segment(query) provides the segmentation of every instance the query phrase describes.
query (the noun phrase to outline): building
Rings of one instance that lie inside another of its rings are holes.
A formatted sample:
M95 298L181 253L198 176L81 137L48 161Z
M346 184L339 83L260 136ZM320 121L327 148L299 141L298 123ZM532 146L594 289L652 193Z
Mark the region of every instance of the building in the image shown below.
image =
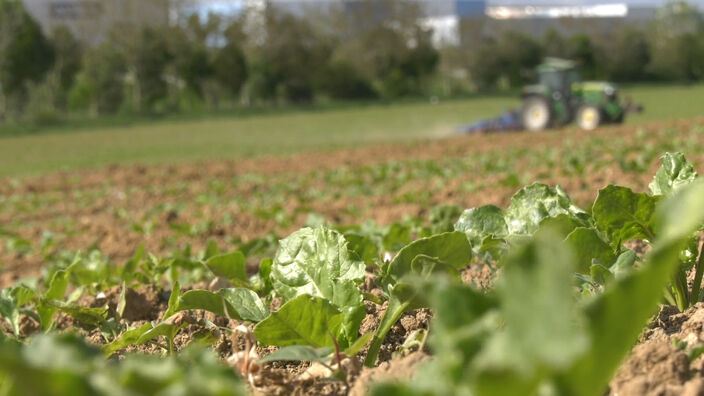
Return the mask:
M458 44L459 40L459 23L462 18L484 16L486 5L486 0L400 0L416 5L419 12L419 24L433 30L433 43L437 46ZM335 12L339 12L350 15L355 14L363 14L368 18L378 22L389 18L390 14L388 3L382 0L258 0L265 5L262 9L267 9L300 17L314 18Z
M48 34L59 25L67 25L81 41L90 44L98 43L115 24L138 26L177 23L192 14L198 14L204 17L211 12L234 17L244 16L248 31L257 37L265 38L264 25L264 12L272 11L291 14L297 17L314 19L324 17L334 12L351 15L365 13L365 18L378 22L389 18L388 0L24 0L25 7ZM420 24L433 31L432 41L437 46L464 44L483 36L493 36L507 30L516 30L539 38L550 28L566 34L594 30L605 32L627 24L645 25L654 18L656 9L668 0L399 0L418 5ZM690 0L695 5L704 6L704 0Z
M57 26L66 25L80 41L89 44L95 44L101 41L112 26L118 24L130 26L169 24L171 0L23 0L26 9L40 25L46 34L50 34Z

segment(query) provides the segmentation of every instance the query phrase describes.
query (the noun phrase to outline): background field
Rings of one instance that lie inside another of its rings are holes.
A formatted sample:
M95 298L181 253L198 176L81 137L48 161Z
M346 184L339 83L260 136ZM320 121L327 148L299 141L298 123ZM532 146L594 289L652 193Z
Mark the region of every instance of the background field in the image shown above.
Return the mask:
M455 125L514 106L516 99L502 97L451 101L435 105L418 103L183 122L163 122L125 128L74 131L59 130L0 140L2 174L27 177L6 177L0 185L0 287L10 296L30 289L26 285L43 285L57 272L84 294L67 312L83 309L118 309L123 294L125 311L117 331L167 322L168 281L195 288L219 287L202 263L210 254L240 250L242 272L259 273L261 261L275 256L279 240L304 226L323 225L374 241L365 255L377 268L382 252L396 252L423 234L451 230L462 209L492 204L505 208L518 189L535 182L561 186L577 205L588 210L602 187L615 183L639 192L646 190L664 152L683 151L694 164L704 165L704 119L698 106L704 87L650 87L630 87L627 93L647 107L646 113L631 117L628 125L606 126L587 134L571 126L562 131L522 132L467 136L453 135ZM283 389L293 384L305 394L346 395L342 382L300 380L298 374L306 362L292 368L266 367L256 387L266 394L287 394ZM406 313L383 340L381 359L395 365L406 361L394 357L413 332L428 328L430 317L425 309ZM173 343L179 351L206 331L222 360L240 347L223 333L214 334L194 317ZM55 323L58 330L78 329L80 336L100 346L117 339L62 312ZM462 281L484 289L492 286L496 267L477 260L461 270ZM26 337L39 333L40 323L18 310L16 325L0 320L0 335L15 334ZM654 369L636 375L631 368L650 364L634 353L612 382L612 390L624 383L643 381ZM670 339L646 340L639 347L673 349L666 356L687 358L672 340L690 339L678 333ZM376 328L384 312L369 300L360 332L367 333ZM245 322L198 311L209 322L232 330ZM119 347L130 352L160 353L159 344L151 343ZM374 280L378 273L366 272L365 290L382 295ZM699 327L701 310L687 312ZM658 319L682 321L682 315L662 316ZM78 167L79 172L53 172ZM357 379L354 386L364 387L365 381ZM629 312L638 297L628 301ZM621 395L645 394L612 391ZM425 356L419 350L408 356ZM44 304L35 298L30 304Z
M166 121L123 127L88 128L71 132L64 129L48 130L32 135L0 138L0 177L36 174L51 171L134 163L148 164L288 153L356 146L384 142L412 141L417 139L446 137L455 134L457 126L480 118L493 116L518 105L518 99L511 96L444 101L438 104L418 103L373 106L332 110L287 112L279 115L257 115L239 118L233 117L186 121ZM687 86L632 86L623 88L623 96L628 96L645 106L645 113L629 117L628 124L702 116L701 99L704 95L704 85Z

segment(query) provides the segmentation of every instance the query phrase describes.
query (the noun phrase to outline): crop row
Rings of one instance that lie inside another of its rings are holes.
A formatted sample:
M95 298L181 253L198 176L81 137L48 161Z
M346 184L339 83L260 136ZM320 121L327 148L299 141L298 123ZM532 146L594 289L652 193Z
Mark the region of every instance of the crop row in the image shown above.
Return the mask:
M467 207L483 203L505 204L514 190L533 181L563 185L579 204L591 201L594 189L604 184L617 182L630 187L642 186L647 179L647 171L661 152L681 150L702 151L701 130L695 129L667 128L658 131L629 133L613 138L597 134L577 141L571 134L558 145L553 142L539 142L533 147L526 145L484 149L464 146L473 141L449 141L434 149L438 153L418 159L404 158L388 161L381 158L369 165L332 166L295 173L296 166L288 173L269 175L265 172L222 173L216 178L200 178L198 174L152 175L139 179L115 180L107 173L88 186L79 178L68 177L55 189L42 188L43 183L8 183L15 186L0 194L0 264L7 268L36 268L64 252L97 248L110 257L121 262L127 259L141 243L158 256L169 256L175 251L204 249L210 239L223 248L247 250L249 245L268 246L257 258L273 254L277 240L304 225L314 226L324 223L339 225L358 223L361 217L385 225L401 221L408 215L415 224L427 220L429 209L437 205L450 204Z
M646 194L613 184L601 189L591 207L582 210L561 188L534 183L518 191L505 209L490 205L464 210L450 205L433 208L429 223L407 222L385 227L371 225L303 227L278 242L261 241L224 253L213 242L201 253L186 252L162 259L141 249L122 265L116 266L97 251L54 257L39 279L18 282L0 292L0 314L7 330L0 333L0 388L8 394L191 394L241 394L248 385L256 389L271 362L306 361L323 370L315 378L333 378L346 393L353 377L351 361L363 361L366 367L376 367L389 332L405 314L429 307L434 313L428 330L415 335L416 344L436 356L407 384L378 384L370 391L375 394L553 394L600 395L659 303L675 304L681 311L702 299L701 285L704 268L698 242L704 219L704 184L681 153L666 154ZM166 297L154 320L132 320L130 294L149 286ZM460 272L471 263L482 263L498 273L494 288L482 291L462 283ZM361 331L370 306L384 307L374 330ZM225 368L203 345L211 345L234 370ZM256 254L263 256L254 272L248 264ZM177 342L181 333L195 327L186 342ZM685 345L695 358L702 345ZM135 350L165 356L157 358L133 354ZM70 334L79 328L83 338ZM629 248L637 240L638 251Z

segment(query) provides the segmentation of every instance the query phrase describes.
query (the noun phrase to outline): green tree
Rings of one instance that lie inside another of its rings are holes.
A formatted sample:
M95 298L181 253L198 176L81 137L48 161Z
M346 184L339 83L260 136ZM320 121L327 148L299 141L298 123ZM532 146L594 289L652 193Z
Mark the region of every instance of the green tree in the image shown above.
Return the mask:
M332 98L339 99L359 99L374 98L376 94L370 82L351 64L342 60L331 61L324 70L320 84L322 90Z
M468 68L471 79L477 90L482 91L490 90L496 88L497 82L501 75L503 67L503 60L500 54L497 50L493 40L488 40L475 50L470 58Z
M39 83L51 67L54 60L54 52L49 42L42 32L40 27L26 11L20 1L0 0L0 88L7 101L15 103L17 111L21 113L22 104L26 98L26 83L31 82Z
M687 43L688 39L681 39L687 35L697 35L704 31L704 18L697 8L683 1L670 1L659 9L650 29L651 35L651 61L648 66L649 71L661 79L670 80L685 80L689 78L687 58L691 58L691 52L686 48L682 48L682 43Z
M535 67L542 61L543 57L542 49L539 43L531 37L524 34L513 31L508 31L502 36L498 46L498 51L502 61L503 76L507 79L510 87L519 87L525 84L531 77Z
M84 59L83 74L79 79L79 83L74 88L73 96L83 94L90 97L93 110L98 114L104 114L113 113L119 110L124 100L124 81L127 68L127 63L124 54L108 43L105 43L88 51Z
M339 74L343 63L348 72L355 69L362 80L370 81L379 94L388 97L397 97L405 95L422 93L425 89L430 76L435 74L440 58L438 51L431 45L431 32L417 23L421 15L418 2L391 0L378 1L369 0L358 2L346 8L347 12L340 14L331 29L339 43L333 55L333 61Z
M565 55L566 57L575 61L580 65L583 77L588 79L595 78L598 73L598 69L596 59L597 58L592 40L587 34L582 33L578 33L571 36L566 40L565 47Z
M171 62L172 73L184 84L186 88L201 98L203 97L204 82L213 75L213 66L209 49L204 43L189 36L188 32L180 27L171 27L167 35L168 43L168 50L172 57Z
M168 48L168 44L164 36L164 30L159 30L154 28L146 27L140 33L131 58L137 84L138 94L138 108L144 111L152 111L156 103L160 100L165 98L167 94L167 85L165 77L166 68L172 58Z
M644 33L639 30L632 28L626 28L619 33L613 44L607 51L606 56L603 62L608 74L608 78L617 81L640 81L646 78L646 67L650 59L650 49Z
M51 37L51 44L54 50L55 56L55 63L51 73L54 74L56 89L54 95L54 104L57 108L66 110L68 94L76 79L77 74L80 72L82 65L83 49L80 43L66 26L59 26L54 31Z
M306 21L287 14L280 15L270 11L266 15L266 39L263 44L253 50L251 72L252 76L251 83L252 94L256 97L264 99L281 99L292 102L310 102L314 96L314 88L322 68L330 57L331 45L323 34L314 30L312 26Z
M554 28L550 28L544 34L541 41L542 51L545 56L558 57L567 57L567 44L563 36Z
M677 45L680 56L682 68L682 72L685 79L689 81L704 80L704 33L695 34L693 33L683 34L680 38Z
M397 97L405 95L422 93L425 80L435 72L439 63L440 56L437 50L431 45L431 32L424 29L416 24L404 27L400 19L397 24L389 23L378 23L354 38L346 41L335 54L334 59L350 65L357 69L362 77L374 83L382 95L388 97Z
M226 45L218 49L213 60L213 65L217 81L234 97L238 97L242 88L248 77L248 68L245 55L241 48L234 42L228 42Z

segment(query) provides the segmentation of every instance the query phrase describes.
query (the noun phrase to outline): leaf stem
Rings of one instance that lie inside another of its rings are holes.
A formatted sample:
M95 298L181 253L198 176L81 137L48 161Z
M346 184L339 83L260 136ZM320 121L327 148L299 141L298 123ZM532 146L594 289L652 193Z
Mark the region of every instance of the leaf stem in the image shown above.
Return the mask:
M375 365L380 349L387 334L391 328L400 318L409 306L410 302L406 302L402 303L394 297L391 297L389 301L389 305L379 326L376 331L366 357L364 364L367 367L372 367Z
M672 290L670 287L666 287L665 290L665 300L671 305L675 306L678 304L677 303Z
M673 284L674 291L678 309L682 312L689 306L688 296L689 297L687 281L686 280L686 273L680 267L677 271L672 280Z
M693 304L699 301L699 296L701 288L701 284L704 273L704 251L700 246L699 256L695 268L695 275L694 282L690 296L690 303Z

